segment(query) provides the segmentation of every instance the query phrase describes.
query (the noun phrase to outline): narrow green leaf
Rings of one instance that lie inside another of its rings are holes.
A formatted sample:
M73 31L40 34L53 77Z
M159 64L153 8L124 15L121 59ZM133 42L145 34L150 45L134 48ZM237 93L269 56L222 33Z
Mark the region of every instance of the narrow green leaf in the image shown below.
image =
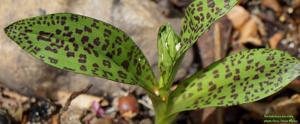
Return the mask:
M181 94L175 98L171 113L174 113L186 110L216 106L225 106L234 105L256 101L275 93L284 87L297 77L300 75L300 63L297 59L284 52L268 49L255 49L251 50L248 50L232 55L213 64L206 69L195 74L183 82L186 84L185 88L179 87L177 94Z
M177 64L175 60L175 55L181 44L180 43L180 38L176 33L170 24L167 24L160 27L158 35L158 50L159 60L158 58L159 63L159 67L161 75L160 80L160 87L165 87L165 86L169 89L168 87L170 86L176 74L177 68L178 70L178 66L179 65L175 66Z
M187 8L185 12L185 16L181 29L181 33L182 41L183 45L180 51L183 53L184 52L193 45L202 34L205 31L217 20L230 11L233 6L239 1L237 0L196 0L190 4Z
M181 29L181 46L178 50L176 54L175 61L181 59L184 54L197 40L214 22L223 16L230 11L233 6L239 1L237 0L195 0L186 8L185 12L185 16L182 22Z
M92 76L96 76L119 82L130 84L137 84L149 90L151 90L155 82L155 78L150 66L141 51L129 36L127 36L124 32L109 24L89 17L67 13L59 13L48 15L35 17L18 21L8 26L5 30L6 34L26 51L48 64L58 68L67 70Z

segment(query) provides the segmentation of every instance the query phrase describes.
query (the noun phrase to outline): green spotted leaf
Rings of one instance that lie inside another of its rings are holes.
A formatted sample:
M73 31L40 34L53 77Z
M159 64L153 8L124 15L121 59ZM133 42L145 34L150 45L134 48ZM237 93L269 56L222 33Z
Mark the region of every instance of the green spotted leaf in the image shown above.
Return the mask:
M169 90L169 87L171 84L176 74L177 69L178 67L177 61L175 61L175 57L176 53L180 46L180 38L176 33L170 24L167 24L160 27L158 35L158 52L159 58L158 60L161 78L160 76L160 87L164 87L166 86ZM176 65L177 63L177 66L174 65Z
M183 46L182 47L180 51L182 53L192 46L202 34L205 31L217 20L230 11L233 6L239 1L237 0L194 0L187 8L185 12L185 16L182 25L181 30L181 37Z
M175 97L171 113L174 113L186 110L216 106L225 106L234 105L256 101L275 93L284 87L297 77L300 75L300 65L299 60L282 51L267 49L255 49L251 50L247 50L227 57L213 64L207 68L201 71L196 73L184 81L182 85L174 92L180 96Z
M49 15L35 17L18 21L5 28L5 31L7 35L26 51L48 64L58 68L67 70L92 76L96 76L123 83L140 85L148 90L152 90L153 86L156 81L150 65L148 63L145 57L141 51L136 45L131 38L122 31L115 27L109 24L89 17L67 13L58 13Z
M184 54L197 40L213 23L230 11L233 6L239 1L237 0L195 0L186 8L185 12L185 16L182 22L181 29L181 46L176 54L175 60L180 60Z

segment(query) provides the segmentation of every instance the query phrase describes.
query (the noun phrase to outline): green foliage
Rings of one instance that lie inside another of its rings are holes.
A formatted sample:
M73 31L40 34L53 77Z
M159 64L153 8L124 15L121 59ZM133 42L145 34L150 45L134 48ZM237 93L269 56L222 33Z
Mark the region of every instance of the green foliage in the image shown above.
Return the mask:
M190 4L187 8L185 12L185 17L181 28L182 30L181 38L185 45L182 49L184 51L189 48L192 44L196 42L200 35L209 28L211 24L213 24L216 20L220 18L230 10L238 1L239 0L196 0Z
M151 91L155 82L155 78L150 66L139 48L135 44L129 36L128 36L122 31L111 25L95 19L79 15L66 13L59 13L43 16L35 17L19 21L12 24L5 28L6 34L26 51L48 64L58 68L67 70L92 76L96 76L119 82L130 84L137 84Z
M177 66L175 70L173 67L175 63L176 65L175 57L176 53L180 46L180 38L173 29L170 24L167 24L160 27L158 37L158 44L157 42L158 48L158 53L159 57L158 61L159 65L161 79L160 82L161 83L159 87L163 87L166 86L166 88L169 88L175 76L178 66Z
M164 59L169 62L160 63L160 69L163 83L171 84L179 66L184 54L197 40L202 34L205 31L217 20L229 11L239 0L194 0L186 9L184 19L182 23L181 32L181 37L178 37L171 27L170 25L166 25L159 28L161 33L164 29L168 34L162 38L166 38L170 37L170 39L163 41L158 40L158 47L160 51L161 49L160 44L165 43L170 44L168 49L163 51L168 51L171 56ZM159 52L159 59L162 60L162 57L165 57L166 52ZM158 39L163 36L159 33ZM173 37L177 37L174 40ZM168 68L161 68L166 67Z
M176 59L180 59L183 54L194 44L197 40L214 22L220 18L225 14L230 11L233 6L239 1L237 0L195 0L186 8L185 12L185 16L182 22L181 29L181 46L176 55Z
M211 65L205 69L196 73L189 78L183 81L184 86L178 89L180 91L174 100L174 104L172 108L172 113L179 112L185 110L190 110L198 108L202 108L216 106L225 106L236 105L256 101L275 93L288 84L298 76L300 75L300 64L297 59L284 52L268 49L254 49L250 50L247 50L227 57Z
M157 47L158 45L159 67L161 76L158 83L145 57L139 48L135 44L133 40L122 31L111 25L101 21L84 16L66 13L61 13L35 17L19 21L12 24L5 28L6 34L26 51L48 64L58 68L67 70L92 76L96 76L119 82L130 84L136 84L147 90L153 102L155 111L160 116L156 118L156 123L164 124L173 122L178 112L200 108L216 106L224 106L235 105L259 100L268 96L280 90L300 74L300 68L299 61L286 53L280 51L268 49L257 49L240 52L225 58L200 71L183 81L175 91L171 91L171 87L175 76L184 54L197 40L200 35L214 22L228 12L239 0L196 0L188 6L183 22L180 37L176 34L170 24L164 25L159 29Z
M239 0L195 0L186 8L185 12L185 16L182 22L180 42L176 43L177 47L175 55L173 55L172 60L170 63L169 73L171 73L168 81L172 82L172 75L176 75L177 69L181 62L181 60L186 51L193 45L202 34L204 32L217 20L220 18L230 10L238 1ZM164 41L167 42L176 42L174 41ZM160 70L163 72L165 71ZM165 78L164 81L166 81Z

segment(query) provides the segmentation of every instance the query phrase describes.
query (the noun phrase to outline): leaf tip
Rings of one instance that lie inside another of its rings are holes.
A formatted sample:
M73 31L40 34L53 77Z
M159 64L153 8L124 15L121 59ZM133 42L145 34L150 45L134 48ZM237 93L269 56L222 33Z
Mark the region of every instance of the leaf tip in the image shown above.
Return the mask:
M8 32L11 32L11 26L12 24L9 25L4 28L4 30L5 34L9 36L10 33Z
M9 26L7 26L4 28L4 32L7 33L9 28Z

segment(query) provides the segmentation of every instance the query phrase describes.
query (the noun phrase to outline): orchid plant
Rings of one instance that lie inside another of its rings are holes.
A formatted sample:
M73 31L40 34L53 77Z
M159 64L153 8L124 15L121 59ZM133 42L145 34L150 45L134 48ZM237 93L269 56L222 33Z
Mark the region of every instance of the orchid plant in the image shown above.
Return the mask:
M137 85L143 88L151 98L156 115L155 124L168 124L173 122L178 114L183 111L191 110L208 107L237 105L256 101L275 93L284 87L297 77L300 73L300 65L299 60L282 51L270 49L255 49L243 51L229 56L214 63L205 69L199 71L181 81L176 89L172 90L174 79L183 57L186 52L209 27L217 20L228 12L239 0L194 0L186 9L184 18L182 22L181 31L180 35L176 34L174 30L170 24L166 24L160 27L158 34L158 39L157 43L158 51L158 60L160 73L159 80L154 74L149 64L144 55L132 39L123 31L105 22L81 15L69 13L59 13L34 17L18 21L5 28L5 31L9 38L16 42L20 47L35 57L52 66L62 69L91 76L94 76L114 81L133 85Z

